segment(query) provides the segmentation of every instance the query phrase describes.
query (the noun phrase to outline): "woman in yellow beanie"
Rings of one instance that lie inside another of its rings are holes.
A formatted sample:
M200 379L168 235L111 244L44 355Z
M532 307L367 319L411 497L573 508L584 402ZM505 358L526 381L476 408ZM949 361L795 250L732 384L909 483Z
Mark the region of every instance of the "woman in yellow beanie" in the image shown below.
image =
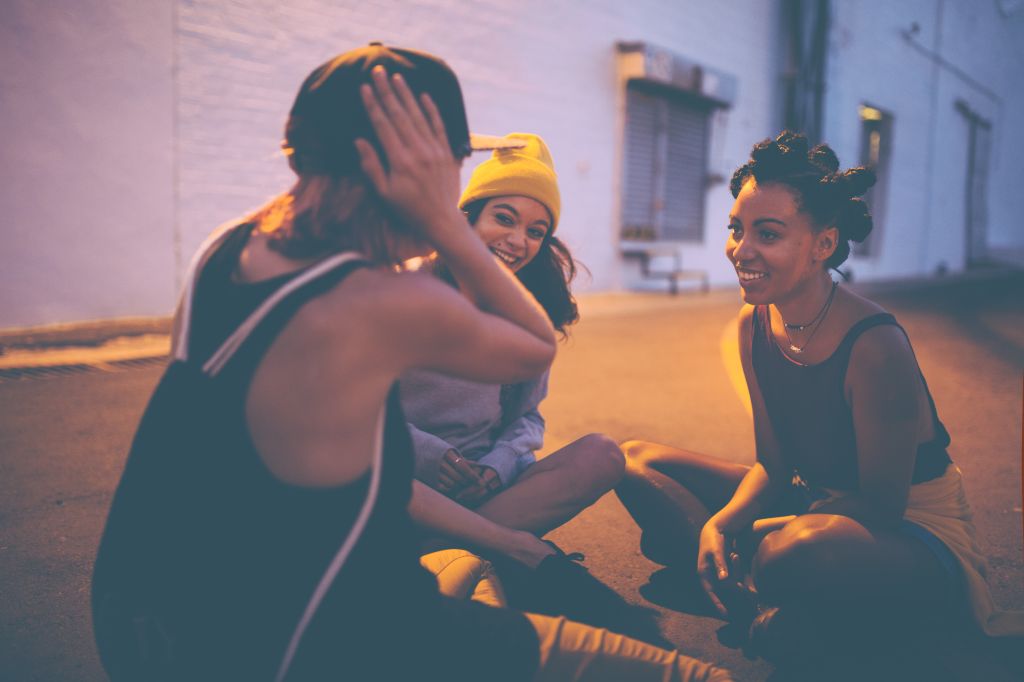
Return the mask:
M460 199L460 206L485 242L512 270L543 307L557 330L564 334L567 327L578 320L577 306L568 286L576 274L576 268L568 249L555 235L560 215L560 196L552 158L547 146L539 136L525 133L511 133L505 138L520 140L525 144L522 148L499 150L475 169ZM513 229L517 218L526 227L522 230Z
M537 461L535 453L543 443L544 421L537 408L546 393L547 375L533 381L505 386L468 381L425 370L416 370L401 377L402 402L415 446L417 478L496 523L541 535L564 523L617 484L624 472L624 457L614 441L600 434L589 434ZM520 148L498 150L475 169L458 203L477 233L496 257L511 269L544 309L556 329L563 334L579 317L569 285L577 270L568 249L555 235L560 215L560 196L551 154L543 140L535 134L513 133L505 137L523 141ZM438 276L457 286L443 262L436 260L428 264Z

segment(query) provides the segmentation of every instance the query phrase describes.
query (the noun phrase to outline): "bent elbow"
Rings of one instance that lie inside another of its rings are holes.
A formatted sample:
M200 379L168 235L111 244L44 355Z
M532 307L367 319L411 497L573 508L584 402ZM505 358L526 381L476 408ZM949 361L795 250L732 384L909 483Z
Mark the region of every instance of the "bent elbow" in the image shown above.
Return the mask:
M515 382L531 380L539 376L549 369L556 355L556 349L554 343L547 344L537 339L536 343L531 343L529 348L517 353L508 371L511 376L500 378L504 382Z
M532 378L538 376L544 372L550 367L554 360L556 355L556 348L554 342L548 343L540 342L538 347L526 356L522 363L522 369L526 378Z
M557 354L557 346L554 337L543 343L543 349L541 353L541 357L538 364L542 372L551 366Z

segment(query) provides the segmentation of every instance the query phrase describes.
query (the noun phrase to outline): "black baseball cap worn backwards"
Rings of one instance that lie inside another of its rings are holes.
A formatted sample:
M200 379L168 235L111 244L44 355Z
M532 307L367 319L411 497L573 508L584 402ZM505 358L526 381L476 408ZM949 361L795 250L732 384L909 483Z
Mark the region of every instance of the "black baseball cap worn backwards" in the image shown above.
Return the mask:
M456 76L444 61L430 54L408 49L386 46L377 41L366 46L339 55L316 68L303 82L291 109L282 146L298 174L346 175L359 172L359 157L353 141L359 137L370 141L380 152L380 145L365 109L359 90L362 84L371 82L370 75L373 68L383 66L389 75L401 74L415 95L428 94L439 110L454 157L461 158L476 150L522 147L522 140L470 134L461 90Z

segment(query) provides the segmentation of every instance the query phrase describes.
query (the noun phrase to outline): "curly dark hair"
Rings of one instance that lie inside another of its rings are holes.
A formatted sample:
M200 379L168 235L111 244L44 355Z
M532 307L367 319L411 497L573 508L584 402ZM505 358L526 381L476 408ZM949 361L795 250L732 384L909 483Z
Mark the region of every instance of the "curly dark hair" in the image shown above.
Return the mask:
M876 181L875 172L862 166L839 172L839 161L833 150L825 144L819 144L810 149L805 135L785 130L773 140L766 139L753 146L750 160L735 171L730 182L730 191L735 199L749 177L753 177L758 184L780 184L789 188L796 198L798 207L809 215L816 231L835 226L839 234L837 248L825 263L827 267L835 269L848 258L850 251L849 241L862 242L872 230L873 222L867 204L860 198Z
M547 314L554 328L564 336L568 335L567 328L579 320L578 306L569 286L577 273L577 266L567 247L549 231L546 235L535 257L515 274L529 292L535 297ZM489 199L485 198L467 204L462 208L471 225L475 225ZM435 272L448 282L454 284L454 278L442 262L435 265Z

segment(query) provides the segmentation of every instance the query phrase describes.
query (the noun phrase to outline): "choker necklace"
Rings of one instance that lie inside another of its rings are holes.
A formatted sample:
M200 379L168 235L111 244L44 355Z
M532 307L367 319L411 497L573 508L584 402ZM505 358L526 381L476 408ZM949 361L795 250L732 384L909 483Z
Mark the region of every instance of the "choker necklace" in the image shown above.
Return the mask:
M785 329L801 332L813 325L822 317L831 303L832 299L839 282L833 281L830 293L826 301L816 315L810 322L803 324L793 324L787 323L783 320Z
M801 325L795 324L787 324L779 311L780 320L782 319L784 327L784 331L789 342L789 350L797 354L802 354L804 350L809 344L820 327L820 322L822 322L830 309L839 282L833 281L831 290L826 301L818 313L810 322ZM790 330L801 332L814 325L814 328L809 336L802 346L797 346L793 341L790 335Z

